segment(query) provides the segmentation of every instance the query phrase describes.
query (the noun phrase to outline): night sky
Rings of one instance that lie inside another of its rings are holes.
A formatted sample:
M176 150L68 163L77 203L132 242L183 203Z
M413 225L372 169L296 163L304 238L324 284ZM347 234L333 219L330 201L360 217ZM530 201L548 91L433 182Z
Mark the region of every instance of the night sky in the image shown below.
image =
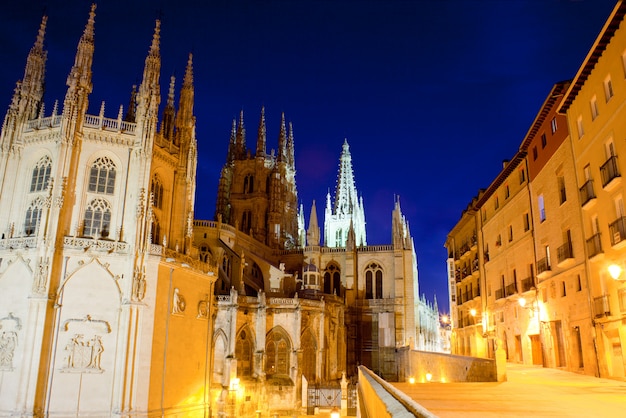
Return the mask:
M364 199L368 244L390 244L394 195L398 195L415 241L421 291L431 302L435 293L442 312L448 309L444 239L479 188L486 188L500 171L503 159L511 159L554 83L574 76L615 4L616 0L424 0L418 1L314 0L128 1L108 0L99 2L96 12L95 49L90 114L98 114L102 100L106 102L105 117L116 118L120 105L128 106L132 84L139 85L156 18L161 17L162 90L164 104L171 74L176 76L179 89L189 52L194 53L195 109L199 153L196 219L213 219L220 170L225 160L232 120L244 109L249 148L254 148L261 105L266 107L268 151L277 146L281 111L293 123L299 200L304 205L307 225L312 201L316 200L321 227L327 190L334 194L340 151L344 138L349 141L357 189ZM66 80L87 18L91 1L4 1L0 6L0 102L4 116L17 80L22 78L26 57L35 40L43 12L49 16L47 31L46 116L50 114L55 100L63 101Z

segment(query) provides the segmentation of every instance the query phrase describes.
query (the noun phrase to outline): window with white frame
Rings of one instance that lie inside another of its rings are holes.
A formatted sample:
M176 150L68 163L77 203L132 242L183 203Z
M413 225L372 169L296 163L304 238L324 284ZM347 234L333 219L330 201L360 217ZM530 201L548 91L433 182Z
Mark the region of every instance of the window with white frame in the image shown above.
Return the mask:
M114 193L116 173L116 165L107 157L99 157L93 164L90 171L88 191L94 193L111 195Z
M553 135L557 130L558 126L557 125L557 120L554 116L551 122L551 131Z
M111 220L111 212L109 203L105 200L101 198L97 198L88 203L84 216L83 236L97 237L101 236L104 237L108 236Z
M577 119L577 125L578 135L579 139L583 137L584 135L584 128L583 123L582 116L579 115Z
M546 216L544 202L544 197L542 193L541 195L539 195L537 199L538 205L539 215L541 223L542 222L546 220Z
M613 97L614 93L611 78L609 74L605 79L604 82L604 86L606 102L609 102L612 97Z
M593 96L590 102L590 105L592 120L594 120L598 117L599 113L598 105L596 96Z
M47 187L50 179L52 162L49 156L43 156L37 163L33 170L31 181L30 192L37 192L45 190Z
M36 233L39 226L44 205L43 197L39 196L31 203L26 212L26 215L24 223L24 233L28 236L34 235Z

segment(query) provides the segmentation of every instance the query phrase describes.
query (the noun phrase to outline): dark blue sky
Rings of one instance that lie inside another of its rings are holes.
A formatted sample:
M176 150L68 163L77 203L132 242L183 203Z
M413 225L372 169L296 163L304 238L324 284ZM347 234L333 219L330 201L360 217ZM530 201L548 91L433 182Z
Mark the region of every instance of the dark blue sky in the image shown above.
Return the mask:
M106 101L106 117L117 117L119 106L128 104L131 85L139 84L156 17L161 15L162 93L166 94L170 75L176 75L179 88L188 53L193 51L199 160L196 218L213 218L219 172L224 162L232 120L244 109L249 146L253 147L261 105L266 107L269 149L276 147L281 111L294 126L298 193L308 221L312 199L316 199L321 222L326 192L334 189L342 142L346 137L351 147L357 188L364 198L369 244L390 244L394 195L399 195L403 212L409 222L419 260L420 290L430 301L436 293L442 312L448 310L444 240L479 187L487 187L500 170L502 161L513 156L554 82L573 77L615 4L615 0L316 0L126 1L108 0L99 2L96 12L95 52L90 113L98 114L101 102ZM27 54L34 41L44 8L49 17L46 44L48 50L46 104L48 115L55 99L62 101L76 46L87 19L90 1L2 1L0 16L0 107L9 105L15 82L22 77Z

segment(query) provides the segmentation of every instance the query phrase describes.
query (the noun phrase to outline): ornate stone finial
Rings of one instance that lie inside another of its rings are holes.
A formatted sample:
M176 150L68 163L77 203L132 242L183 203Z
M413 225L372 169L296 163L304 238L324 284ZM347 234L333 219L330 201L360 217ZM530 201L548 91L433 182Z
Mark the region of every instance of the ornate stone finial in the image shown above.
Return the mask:
M43 51L43 46L48 16L44 15L41 22L37 37L35 44L33 48L39 51Z
M155 28L154 30L153 37L150 49L150 54L157 54L159 53L160 33L160 28L161 22L158 18L155 22Z
M193 84L193 54L189 52L188 59L186 69L183 81L183 86L188 86Z

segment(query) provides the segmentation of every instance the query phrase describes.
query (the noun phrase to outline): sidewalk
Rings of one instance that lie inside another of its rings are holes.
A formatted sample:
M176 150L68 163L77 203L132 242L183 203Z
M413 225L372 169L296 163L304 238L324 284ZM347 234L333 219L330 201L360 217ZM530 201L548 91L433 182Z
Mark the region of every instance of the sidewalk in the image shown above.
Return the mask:
M408 383L391 383L427 409L441 418L462 417L478 418L493 417L626 417L626 382L592 377L553 369L515 364L507 364L507 382L497 383L420 383L412 385Z

